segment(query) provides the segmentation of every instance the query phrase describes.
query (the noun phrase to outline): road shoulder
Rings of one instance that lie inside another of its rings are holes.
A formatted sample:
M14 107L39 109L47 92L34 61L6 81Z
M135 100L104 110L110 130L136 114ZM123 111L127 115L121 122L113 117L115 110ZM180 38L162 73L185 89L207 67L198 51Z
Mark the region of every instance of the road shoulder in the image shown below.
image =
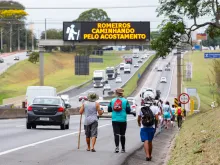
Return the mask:
M175 136L178 131L177 127L173 127L175 128L169 128L168 130L164 130L160 133L156 135L153 141L153 152L152 156L153 158L151 162L148 162L144 159L146 158L143 146L132 154L125 162L123 165L141 165L145 164L154 165L160 165L164 164L166 160L172 145L172 142Z

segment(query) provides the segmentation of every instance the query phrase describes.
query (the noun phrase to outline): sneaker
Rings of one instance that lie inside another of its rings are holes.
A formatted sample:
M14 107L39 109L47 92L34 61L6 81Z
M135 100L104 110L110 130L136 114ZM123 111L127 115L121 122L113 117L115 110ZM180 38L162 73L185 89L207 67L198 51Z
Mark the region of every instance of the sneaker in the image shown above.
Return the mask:
M121 153L125 153L125 149L123 149L122 148Z
M116 153L120 152L119 151L119 147L116 147L115 152Z

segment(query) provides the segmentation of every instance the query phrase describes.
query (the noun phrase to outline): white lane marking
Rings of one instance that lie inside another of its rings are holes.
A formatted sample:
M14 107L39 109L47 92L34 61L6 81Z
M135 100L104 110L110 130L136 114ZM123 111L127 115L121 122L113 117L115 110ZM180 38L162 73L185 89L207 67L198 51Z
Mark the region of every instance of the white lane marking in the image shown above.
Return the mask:
M15 127L24 127L26 125L18 125Z
M172 70L171 78L170 82L169 87L165 101L166 99L167 101L168 96L169 97L171 89L172 83L172 82L174 75L173 76L174 72L174 69L177 67L174 66Z
M78 132L79 131L75 132L59 136L52 138L51 138L44 140L33 143L19 147L12 149L1 152L0 151L0 156L8 154L12 152L13 152L24 149L26 148L35 146L41 144L55 140L63 138L69 136L74 135L80 133ZM112 123L108 123L110 124L105 124L98 127L99 128L101 128L107 126L112 125ZM132 121L137 119L135 118L133 119L126 120L128 121L126 122ZM83 132L84 132L84 130L80 131Z

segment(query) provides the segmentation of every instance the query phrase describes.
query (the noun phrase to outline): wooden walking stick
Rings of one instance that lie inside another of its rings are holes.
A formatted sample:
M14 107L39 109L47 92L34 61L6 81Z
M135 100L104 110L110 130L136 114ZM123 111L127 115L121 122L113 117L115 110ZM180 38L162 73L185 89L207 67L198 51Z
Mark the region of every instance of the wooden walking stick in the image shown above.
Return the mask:
M80 142L81 128L82 119L82 115L81 113L80 120L80 125L79 129L78 142L78 150L80 147Z

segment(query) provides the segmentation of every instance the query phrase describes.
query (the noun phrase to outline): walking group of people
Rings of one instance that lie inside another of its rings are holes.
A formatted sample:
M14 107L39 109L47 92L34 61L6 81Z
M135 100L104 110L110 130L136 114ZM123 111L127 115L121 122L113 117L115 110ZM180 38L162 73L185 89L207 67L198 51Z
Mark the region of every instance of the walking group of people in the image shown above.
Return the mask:
M178 123L178 127L180 130L184 114L184 110L182 109L180 104L176 108L173 104L171 108L169 101L165 101L165 105L162 100L157 101L159 102L154 102L146 105L140 108L138 115L137 121L139 126L141 127L140 132L140 137L142 142L144 142L144 147L146 155L146 161L151 161L152 157L152 151L153 147L152 143L157 127L160 132L164 125L166 130L172 125L173 128L176 118ZM126 152L125 147L125 143L126 139L125 137L127 126L127 114L130 114L131 110L128 100L124 98L123 94L124 90L120 88L115 91L116 97L111 100L108 106L108 112L112 112L112 125L114 137L115 145L115 153L119 153L120 149L119 144L121 141L121 151L122 153ZM80 114L85 113L85 117L84 126L86 138L87 146L87 151L96 152L95 147L96 140L98 133L98 118L97 114L101 115L105 112L101 110L98 102L96 102L100 97L95 93L90 93L88 96L88 101L84 102L80 110ZM92 141L92 145L90 147L90 141Z

